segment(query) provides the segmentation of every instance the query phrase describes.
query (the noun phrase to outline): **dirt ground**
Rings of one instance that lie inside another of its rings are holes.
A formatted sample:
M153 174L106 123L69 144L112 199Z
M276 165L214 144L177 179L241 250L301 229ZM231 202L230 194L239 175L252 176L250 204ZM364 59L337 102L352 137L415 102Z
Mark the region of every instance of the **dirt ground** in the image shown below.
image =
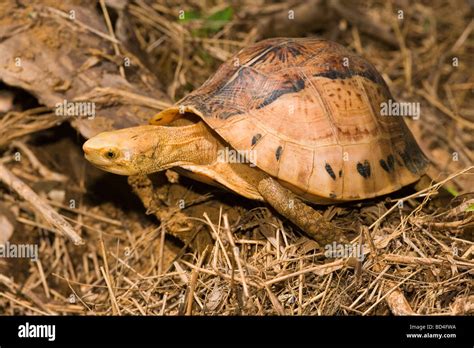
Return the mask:
M1 1L0 13L0 242L10 246L27 245L36 247L38 258L0 257L0 313L8 315L349 315L468 315L474 312L473 272L474 188L473 172L474 126L474 28L472 2L466 1L289 1L126 1ZM277 36L318 37L337 41L376 65L396 100L421 103L420 119L407 119L407 124L430 161L429 178L391 194L363 201L314 208L346 232L353 248L362 248L364 257L326 255L322 247L266 205L179 175L172 170L147 176L127 178L98 170L84 159L81 147L85 140L103 130L146 124L148 118L200 86L221 64L246 45L263 39ZM94 103L95 118L58 116L58 102L81 101Z

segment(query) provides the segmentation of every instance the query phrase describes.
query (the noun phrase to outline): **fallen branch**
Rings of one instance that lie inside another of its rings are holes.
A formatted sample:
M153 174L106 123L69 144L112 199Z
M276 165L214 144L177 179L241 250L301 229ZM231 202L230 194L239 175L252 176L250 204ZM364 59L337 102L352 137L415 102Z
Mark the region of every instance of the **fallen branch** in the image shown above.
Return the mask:
M37 170L42 176L48 180L63 182L67 181L67 177L61 174L52 171L41 163L33 152L27 147L25 143L15 140L11 144L17 148L25 154L30 162L33 168Z
M410 305L400 288L396 288L391 292L389 294L385 300L391 311L395 316L418 315L413 310ZM385 285L385 289L389 292L391 287L392 288L397 286L395 282L389 282Z
M375 21L374 19L358 10L357 8L348 6L353 4L350 2L346 3L342 3L338 0L329 1L329 8L333 10L341 17L345 19L353 25L357 27L362 32L376 38L393 47L399 47L395 36L392 32L390 26L384 23Z
M84 244L84 242L80 236L75 232L72 226L43 199L36 194L33 190L17 177L3 165L0 163L0 180L17 192L17 194L32 205L44 218L47 221L60 231L65 236L69 238L76 245Z

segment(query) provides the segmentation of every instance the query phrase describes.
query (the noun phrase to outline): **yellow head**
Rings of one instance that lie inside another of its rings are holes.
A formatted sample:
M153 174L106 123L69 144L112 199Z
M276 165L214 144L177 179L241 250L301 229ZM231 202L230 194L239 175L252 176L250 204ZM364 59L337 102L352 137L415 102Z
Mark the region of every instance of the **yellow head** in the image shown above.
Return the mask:
M83 150L85 154L85 158L94 165L105 171L121 175L126 175L147 174L164 169L163 162L167 155L163 156L163 141L160 130L165 127L148 125L129 128L101 133L93 137L84 143Z

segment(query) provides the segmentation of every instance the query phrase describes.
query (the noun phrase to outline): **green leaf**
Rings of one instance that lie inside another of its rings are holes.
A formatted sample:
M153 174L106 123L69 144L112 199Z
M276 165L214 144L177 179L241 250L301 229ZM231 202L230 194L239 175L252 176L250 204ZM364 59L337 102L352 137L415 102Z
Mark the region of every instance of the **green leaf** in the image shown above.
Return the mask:
M201 19L201 14L198 12L194 10L189 10L191 11L184 11L184 18L180 18L180 22L181 21L185 22L198 19Z
M232 7L228 7L224 9L216 12L207 17L207 20L218 21L229 21L231 20L233 15L233 11Z
M198 29L192 29L191 31L191 35L194 37L205 37L207 36L207 32L206 30L201 28L196 28Z
M232 19L233 15L233 10L230 6L220 11L218 11L208 16L205 21L204 26L205 28L215 32L219 30L224 26Z
M459 195L459 193L455 188L451 186L447 186L446 189L449 193L455 197Z
M466 209L465 211L468 212L474 212L474 204L470 204Z
M208 37L209 35L218 31L223 27L232 19L233 15L233 10L230 6L207 16L206 16L199 28L195 28L191 30L191 35L195 37ZM180 22L189 22L195 20L202 20L203 18L202 14L196 10L184 11L184 18L180 18Z

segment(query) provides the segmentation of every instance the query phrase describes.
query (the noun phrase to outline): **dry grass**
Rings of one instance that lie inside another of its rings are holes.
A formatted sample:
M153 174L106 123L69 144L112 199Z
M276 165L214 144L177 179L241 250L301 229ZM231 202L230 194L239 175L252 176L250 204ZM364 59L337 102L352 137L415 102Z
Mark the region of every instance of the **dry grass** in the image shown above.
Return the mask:
M159 193L161 225L152 219L144 219L144 210L131 210L93 190L92 180L81 158L70 155L77 169L55 164L58 148L44 146L33 137L25 139L37 145L26 145L40 159L28 158L16 163L14 139L52 126L50 119L30 116L50 111L37 109L0 115L0 146L4 146L2 165L39 192L74 228L87 244L76 247L47 224L38 212L5 185L1 187L0 214L7 208L14 214L12 243L36 243L39 249L39 261L0 259L0 309L5 314L187 315L388 315L392 314L465 315L473 312L473 227L473 170L474 122L472 53L474 49L472 11L464 1L445 2L435 1L429 6L417 2L408 7L398 2L389 3L374 1L345 7L335 0L328 13L334 16L324 27L312 32L301 30L299 36L318 35L338 41L369 59L382 73L397 100L421 101L422 114L419 122L411 121L410 126L433 165L430 176L440 183L423 190L406 189L387 198L320 209L353 238L352 244L363 248L364 260L353 257L328 258L314 242L277 217L265 206L239 201L231 194L213 194L202 200L206 187L196 183L165 183ZM184 5L136 0L129 5L128 25L142 51L146 53L146 64L158 77L172 99L176 100L203 83L220 63L244 46L266 36L261 23L271 23L271 18L303 5L295 1L275 4L236 2L231 19L214 28L205 17L228 7L218 0L205 9L198 1ZM49 196L56 171L71 178L68 184L60 184L58 190L73 196L78 205L71 209L68 201ZM201 248L192 248L190 238L181 243L167 233L180 237L181 232L194 236L205 233L210 234L210 241ZM179 10L200 12L200 19L180 22L176 17ZM79 152L79 143L70 138L67 145ZM175 205L182 198L186 203L184 210L177 209ZM402 21L391 14L404 10ZM60 129L53 136L60 136L65 129ZM114 54L121 51L114 45Z

